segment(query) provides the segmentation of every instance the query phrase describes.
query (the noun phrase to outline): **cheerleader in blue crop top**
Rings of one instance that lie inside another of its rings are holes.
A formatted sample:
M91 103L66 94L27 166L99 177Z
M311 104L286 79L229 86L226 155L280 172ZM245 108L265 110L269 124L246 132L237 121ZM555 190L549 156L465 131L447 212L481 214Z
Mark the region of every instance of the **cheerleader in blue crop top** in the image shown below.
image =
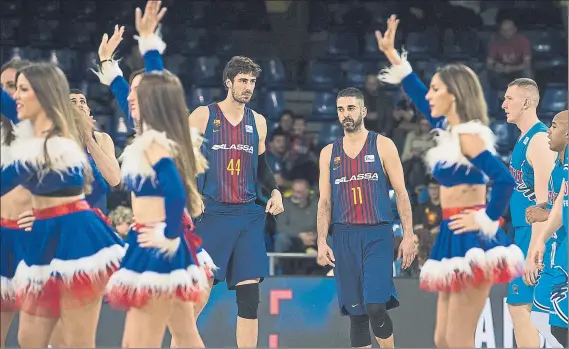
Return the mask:
M10 148L10 162L3 166L0 195L4 195L20 184L32 193L35 220L25 247L26 251L15 272L13 282L21 310L19 331L20 347L46 347L54 324L61 317L65 317L69 333L68 346L88 347L95 345L94 339L101 298L107 280L117 268L124 254L124 246L119 237L91 209L84 199L83 188L90 174L87 158L82 148L75 140L79 138L73 115L74 109L68 100L69 90L66 78L59 68L49 63L32 64L21 70L17 78L17 90L14 96L17 106L18 118L28 120L33 124L34 136L28 138L18 137ZM42 321L34 320L37 316L51 319ZM70 307L82 309L70 311Z
M158 347L162 343L164 324L172 329L171 318L181 311L193 318L192 302L197 300L209 286L206 270L198 265L198 257L193 248L192 242L187 239L186 227L183 221L186 205L193 216L197 215L201 206L201 198L196 188L195 177L198 173L198 164L204 162L199 152L192 145L182 87L178 79L174 75L157 72L144 75L137 89L131 90L129 97L132 114L140 126L138 134L132 144L125 149L121 157L123 182L133 194L133 212L137 223L129 233L127 239L129 247L120 269L111 279L107 288L107 298L111 306L128 308L123 344L135 347ZM203 346L194 322L192 327L186 326L185 331L193 334L191 338L177 337L178 346L183 347L199 345ZM139 46L141 50L162 41L150 30L144 34L140 31ZM158 2L149 2L145 10L146 14ZM189 308L192 312L185 312Z
M507 168L494 153L494 135L487 126L486 106L482 89L475 73L467 67L453 64L443 67L433 76L429 89L421 82L408 62L405 53L402 58L393 47L397 21L393 15L388 22L388 29L384 36L378 33L378 45L394 66L382 71L379 79L392 84L402 83L406 92L438 133L437 146L429 151L426 159L432 170L433 176L441 183L441 199L443 218L439 233L428 260L421 270L421 288L440 292L435 337L437 347L474 347L474 335L479 317L493 283L505 283L520 275L523 267L524 257L520 249L511 243L499 226L500 217L504 214L515 183ZM486 204L486 184L490 178L493 182L490 201Z

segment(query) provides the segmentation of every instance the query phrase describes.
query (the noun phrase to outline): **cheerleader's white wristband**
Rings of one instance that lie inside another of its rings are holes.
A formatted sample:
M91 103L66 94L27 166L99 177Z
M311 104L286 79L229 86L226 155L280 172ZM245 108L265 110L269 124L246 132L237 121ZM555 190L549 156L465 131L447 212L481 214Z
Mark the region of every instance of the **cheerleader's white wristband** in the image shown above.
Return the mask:
M496 234L499 228L499 221L495 221L490 218L484 210L478 210L475 215L475 221L480 227L480 232L485 236L489 238L493 238Z
M138 42L140 52L143 57L148 51L156 50L162 55L166 48L166 45L159 34L159 30L151 35L146 37L142 37L135 35L134 37Z
M177 251L180 245L180 239L179 237L172 239L166 238L164 232L165 232L166 224L162 222L154 226L154 231L153 238L152 242L155 247L160 250L160 252L168 256L173 256Z
M397 85L401 83L403 79L413 72L412 66L410 64L407 59L407 52L403 49L401 56L401 62L397 65L393 65L390 67L382 69L378 75L378 79L383 82L388 84Z
M98 71L91 69L92 72L96 74L102 84L110 86L114 79L119 76L123 76L122 71L119 66L118 61L112 59L110 64L104 64L100 67L99 67Z

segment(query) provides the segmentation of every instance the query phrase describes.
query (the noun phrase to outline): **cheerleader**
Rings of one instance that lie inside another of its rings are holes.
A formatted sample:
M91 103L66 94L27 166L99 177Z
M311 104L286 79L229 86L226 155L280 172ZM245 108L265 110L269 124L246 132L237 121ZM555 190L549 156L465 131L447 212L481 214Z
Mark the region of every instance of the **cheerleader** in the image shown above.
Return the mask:
M199 209L201 200L195 184L196 166L195 155L192 150L188 151L179 145L191 142L182 88L178 78L162 74L158 75L151 74L144 77L136 92L139 97L139 118L143 131L121 154L123 180L128 189L133 192L132 205L137 225L128 233L127 242L129 247L119 270L111 278L107 287L107 298L110 305L128 310L123 341L124 347L160 347L168 320L172 312L175 299L185 302L197 300L207 288L207 277L203 269L199 268L184 234L182 219L186 205L195 211ZM189 329L199 337L193 320L194 327Z
M20 184L31 192L35 220L25 244L26 250L16 269L13 284L21 312L18 337L20 346L26 348L46 347L57 321L61 320L66 329L66 343L71 347L94 347L96 330L104 288L109 277L117 269L124 254L123 242L90 208L85 199L85 189L91 180L91 172L86 155L79 143L79 134L74 115L75 109L69 101L69 87L63 72L52 63L38 63L24 68L18 72L15 97L18 118L33 125L33 137L18 137L10 147L10 162L3 165L0 195L4 196Z
M138 94L134 94L146 72L163 71L165 75L171 76L170 72L164 70L161 54L165 49L166 45L155 31L159 21L160 7L160 2L148 2L143 16L140 17L140 21L146 28L142 28L139 24L139 47L145 63L145 69L133 73L130 78L130 85L123 77L117 61L112 59L124 32L124 27L115 26L114 34L109 38L105 33L99 47L99 56L101 63L101 69L96 73L102 83L110 87L122 111L127 117L127 125L133 129L135 123L139 124ZM176 304L168 321L168 328L172 336L173 347L177 343L188 343L196 337L192 333L195 323L195 319L201 307L196 306L191 302L182 302L175 299ZM193 224L188 213L184 217L185 235L193 250L192 254L197 257L197 261L211 281L213 278L213 271L216 267L208 253L201 246L201 239L193 231ZM194 152L200 155L196 158L198 173L204 172L206 163L199 150L201 138L196 130L192 130L192 136Z
M91 185L91 192L85 196L85 199L95 213L100 217L110 226L112 226L110 221L103 210L106 210L106 194L111 186L117 186L120 182L120 168L116 158L114 144L111 138L108 134L102 132L94 131L93 127L94 123L85 95L82 91L75 89L71 89L69 98L71 103L77 108L75 114L80 134L80 139L88 158L93 174L93 181ZM60 321L58 323L49 342L52 347L59 348L67 347L64 340L64 330Z
M15 299L15 294L12 283L12 279L17 266L23 255L22 246L27 233L31 230L33 219L31 196L30 192L21 186L17 187L0 198L0 292L0 309L1 313L0 324L1 330L0 347L5 347L5 341L14 316L17 310ZM13 118L18 118L15 114L15 104L11 96L15 91L16 71L23 68L30 63L19 59L14 59L2 65L0 78L6 102L2 101L2 114L0 118L0 167L10 163L10 153L9 148L14 140L17 133L25 137L29 136L31 129L27 124L22 127L15 127L12 122L3 114L7 114ZM9 114L12 109L14 115Z
M192 302L198 299L208 287L206 270L198 266L198 257L189 240L182 219L187 205L192 215L198 215L202 205L195 181L195 176L204 170L204 160L199 158L200 154L191 147L189 151L183 144L193 144L187 119L187 108L184 101L183 89L178 79L171 74L151 74L141 77L139 87L131 89L128 98L131 114L139 126L139 132L132 144L125 149L121 157L123 180L128 189L133 192L132 206L136 224L126 237L129 248L120 269L111 279L107 288L107 298L111 306L128 309L122 346L133 347L157 347L161 345L166 325L182 347L203 347L193 315ZM140 35L139 45L146 60L149 49L159 55L156 48L151 48L157 41L154 31L162 13L159 2L148 2L144 15L137 8L137 29ZM102 81L112 81L119 78L118 67L115 62L110 62L112 69L106 70L104 64L100 76ZM181 309L185 317L178 320L185 326L173 326L171 319Z
M401 58L394 48L394 40L398 21L393 15L388 21L388 27L384 36L376 32L379 47L393 65L380 73L380 80L392 84L402 83L406 92L438 133L437 146L427 153L426 159L432 170L434 177L441 183L441 202L443 217L439 233L428 260L421 269L420 282L421 288L430 291L439 292L434 340L437 347L474 347L475 333L479 317L493 284L508 282L522 273L524 257L520 249L511 243L499 226L515 183L507 168L495 154L493 133L487 126L486 104L481 86L475 73L465 65L451 64L443 67L433 76L429 89L421 82L406 59L406 53ZM493 182L491 197L486 205L486 197L488 176Z

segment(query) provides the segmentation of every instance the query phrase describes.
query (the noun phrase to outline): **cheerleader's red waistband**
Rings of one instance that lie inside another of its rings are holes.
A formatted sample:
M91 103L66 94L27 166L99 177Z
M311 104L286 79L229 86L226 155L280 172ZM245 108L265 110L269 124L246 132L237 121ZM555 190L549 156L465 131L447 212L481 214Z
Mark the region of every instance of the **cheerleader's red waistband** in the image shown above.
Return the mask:
M20 229L19 225L17 220L12 220L4 218L0 218L0 227L12 229Z
M447 208L442 208L442 215L444 220L452 219L451 218L451 217L456 215L462 213L467 210L476 210L476 211L484 209L487 206L483 205L476 205L478 206L474 206L466 207L468 206L463 207Z
M60 205L44 209L36 210L35 208L33 211L36 219L48 219L66 215L69 214L78 212L91 210L90 205L84 200L79 200L71 203Z
M449 220L454 216L458 214L462 213L467 210L473 210L478 211L486 208L486 206L484 205L479 205L475 206L465 207L447 208L443 208L442 211L443 220ZM502 226L504 221L502 217L499 220L500 224L500 228Z

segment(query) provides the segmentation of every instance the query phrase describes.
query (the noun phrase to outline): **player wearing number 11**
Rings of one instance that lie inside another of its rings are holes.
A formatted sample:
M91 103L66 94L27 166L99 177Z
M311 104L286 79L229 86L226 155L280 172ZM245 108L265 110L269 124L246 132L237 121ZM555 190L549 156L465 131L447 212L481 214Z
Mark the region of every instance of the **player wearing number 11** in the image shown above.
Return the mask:
M229 290L236 290L238 313L236 337L238 347L252 348L257 346L258 330L257 312L259 301L259 282L270 273L264 237L266 212L274 215L284 212L282 198L273 175L265 159L265 140L267 132L267 125L264 117L245 106L251 99L261 69L250 58L237 56L230 59L223 72L223 84L228 91L226 99L221 102L198 108L190 115L190 125L199 129L205 135L201 149L208 162L209 168L203 176L198 179L198 188L204 197L205 210L201 218L196 223L196 233L203 238L203 245L219 268L214 274L215 282L226 281ZM255 204L257 183L261 185L272 194L265 209ZM196 314L202 310L197 308Z
M386 311L399 305L392 280L393 244L392 222L393 218L388 190L388 178L397 196L397 208L402 222L404 237L399 249L399 258L403 257L402 268L409 267L416 254L413 238L411 205L405 186L402 166L396 147L390 139L364 129L363 120L367 113L362 92L355 88L348 88L339 92L337 99L337 111L345 135L332 144L327 145L320 154L320 174L319 185L320 193L317 222L318 228L318 264L333 266L337 287L339 306L342 315L349 315L351 324L350 338L352 347L362 347L371 346L370 325L381 348L393 348L393 325ZM333 250L327 245L326 240L331 225L333 235Z

